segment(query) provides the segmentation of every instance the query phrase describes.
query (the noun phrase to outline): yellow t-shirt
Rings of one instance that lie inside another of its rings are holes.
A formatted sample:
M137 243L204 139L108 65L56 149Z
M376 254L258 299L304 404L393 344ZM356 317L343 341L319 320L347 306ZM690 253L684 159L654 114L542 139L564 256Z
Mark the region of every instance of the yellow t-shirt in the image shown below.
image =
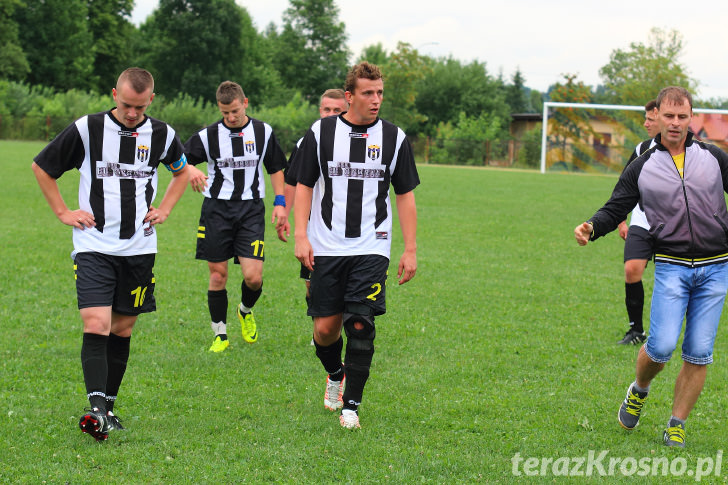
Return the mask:
M683 177L684 179L684 168L685 152L682 153L678 155L672 156L673 159L677 169L682 179Z

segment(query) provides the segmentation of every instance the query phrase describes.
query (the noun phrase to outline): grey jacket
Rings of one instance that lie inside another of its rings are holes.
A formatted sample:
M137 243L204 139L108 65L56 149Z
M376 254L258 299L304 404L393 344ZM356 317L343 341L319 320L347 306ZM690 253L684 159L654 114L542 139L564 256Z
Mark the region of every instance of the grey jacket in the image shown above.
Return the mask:
M713 145L695 140L689 132L686 140L684 174L682 179L669 152L661 143L660 134L655 138L656 144L629 164L620 177L609 200L589 221L593 224L592 240L611 232L624 220L637 202L644 211L651 229L656 262L660 261L694 267L728 260L728 215L724 193L728 191L728 154Z

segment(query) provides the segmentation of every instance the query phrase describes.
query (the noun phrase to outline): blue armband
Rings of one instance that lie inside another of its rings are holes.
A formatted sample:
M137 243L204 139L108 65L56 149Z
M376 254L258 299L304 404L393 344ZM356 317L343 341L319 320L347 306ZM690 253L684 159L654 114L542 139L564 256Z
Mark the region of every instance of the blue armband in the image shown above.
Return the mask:
M281 206L286 207L285 195L276 195L274 201L274 206Z
M183 154L179 160L169 165L165 165L165 166L170 172L174 173L178 172L184 168L187 164L186 156Z

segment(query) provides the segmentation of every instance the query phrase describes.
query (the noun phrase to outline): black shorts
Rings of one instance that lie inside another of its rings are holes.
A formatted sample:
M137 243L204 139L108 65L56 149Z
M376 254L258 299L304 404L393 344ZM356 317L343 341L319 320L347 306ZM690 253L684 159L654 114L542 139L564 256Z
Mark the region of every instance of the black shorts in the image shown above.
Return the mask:
M206 197L203 201L197 235L197 244L196 259L205 260L211 262L220 262L225 261L238 256L251 259L264 260L265 209L263 200L259 199L247 200L219 200Z
M76 254L74 262L78 303L78 309L93 307L106 307L111 306L114 312L125 315L136 315L157 310L154 296L155 280L153 273L155 254L148 254L133 256L114 256L92 252L83 252Z
M344 312L346 303L357 303L364 304L371 308L374 316L384 314L386 310L385 297L386 282L389 263L389 259L380 255L360 255L356 256L319 256L315 257L314 269L311 273L311 296L308 312L308 316L329 316Z
M649 232L643 228L635 225L629 227L628 234L625 241L624 252L624 261L633 260L650 260L653 255L653 239Z

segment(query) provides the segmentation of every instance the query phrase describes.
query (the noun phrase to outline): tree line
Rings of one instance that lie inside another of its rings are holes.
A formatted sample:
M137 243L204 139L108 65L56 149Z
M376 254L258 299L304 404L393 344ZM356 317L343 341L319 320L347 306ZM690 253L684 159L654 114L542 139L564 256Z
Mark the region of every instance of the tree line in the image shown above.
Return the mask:
M240 82L251 101L250 114L273 125L287 151L317 116L318 96L329 87L341 87L349 66L362 58L381 66L385 79L385 99L380 116L401 126L412 138L423 137L444 140L460 139L478 143L493 143L510 139L511 113L540 113L545 100L581 101L615 104L642 104L655 95L649 92L655 85L678 84L694 89L697 85L679 61L683 46L679 33L654 30L648 44L634 43L627 49L614 51L600 73L604 84L596 87L585 86L575 75L567 73L544 93L528 88L520 68L509 76L488 71L485 61L464 62L451 56L436 58L421 55L412 45L401 43L390 53L380 44L367 46L358 56L348 50L346 27L333 0L290 0L279 25L272 23L257 31L247 10L231 0L160 0L157 8L138 28L129 21L134 0L0 0L0 136L6 136L10 126L28 117L53 136L49 118L75 118L98 107L109 109L108 95L122 69L136 64L154 73L157 95L149 113L172 124L184 135L218 118L213 94L220 81L228 79ZM726 107L727 100L708 100L703 107Z

